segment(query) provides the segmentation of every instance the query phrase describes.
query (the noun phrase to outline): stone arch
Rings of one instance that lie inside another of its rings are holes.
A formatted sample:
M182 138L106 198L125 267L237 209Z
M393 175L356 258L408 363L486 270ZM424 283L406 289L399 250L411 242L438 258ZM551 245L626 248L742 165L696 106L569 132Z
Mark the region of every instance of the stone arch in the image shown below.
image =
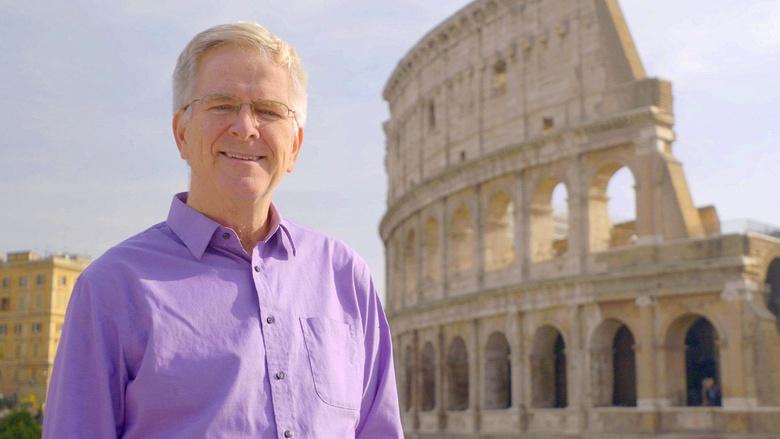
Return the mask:
M501 409L508 408L512 405L511 390L511 353L509 344L507 338L503 333L497 331L491 333L486 344L485 351L484 388L484 407L487 409Z
M590 353L591 359L592 390L595 406L636 406L637 402L636 359L634 348L635 342L632 332L627 325L617 319L610 319L601 323L594 332L591 341Z
M421 384L421 402L420 411L432 411L436 406L436 352L431 342L426 342L423 347L420 360Z
M403 252L404 282L404 291L408 298L407 305L413 303L417 292L417 260L416 237L414 229L410 229L407 233L404 242Z
M497 271L510 267L515 258L514 243L514 206L511 197L505 191L500 191L491 195L487 202L485 232L485 271Z
M474 257L476 246L473 217L470 209L463 204L452 213L449 234L449 244L452 251L448 254L451 256L450 265L451 269L455 274L460 275L465 274L474 268Z
M405 411L410 411L413 406L414 382L414 350L409 344L405 349L403 362L404 368L403 407Z
M568 251L568 214L565 218L556 217L556 211L552 203L554 191L561 187L568 195L567 183L555 178L546 178L537 185L532 197L530 209L531 241L531 258L533 262L539 262L562 256Z
M457 411L469 409L469 386L468 363L468 353L463 337L457 336L450 343L447 355L447 406L448 410Z
M685 406L714 405L720 405L720 397L715 401L707 402L703 396L703 387L705 380L709 378L719 391L723 388L720 378L720 355L719 350L720 338L715 327L709 319L699 314L686 314L679 317L670 325L666 338L667 356L666 360L668 392L672 399L673 404Z
M630 166L617 161L612 161L600 166L592 177L589 188L588 199L589 247L592 252L596 252L633 244L638 237L636 223L637 215L636 174ZM614 222L610 215L608 189L614 176L623 169L627 170L633 180L633 220L619 219Z
M426 283L431 284L437 283L441 281L441 274L439 224L437 220L432 217L428 217L424 226L423 245L424 249L423 253L424 257L424 278Z
M551 325L545 325L537 330L534 338L531 356L532 406L539 408L565 408L568 404L567 366L566 362L565 341L560 331Z
M767 298L767 308L777 317L777 326L780 331L780 256L772 260L768 266L765 281L768 287L769 291Z

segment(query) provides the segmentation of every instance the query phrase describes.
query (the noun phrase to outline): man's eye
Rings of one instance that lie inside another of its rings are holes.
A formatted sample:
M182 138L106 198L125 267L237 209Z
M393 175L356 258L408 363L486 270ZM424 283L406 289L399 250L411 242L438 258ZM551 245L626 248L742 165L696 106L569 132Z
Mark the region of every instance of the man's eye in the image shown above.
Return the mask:
M279 110L269 107L265 106L259 107L256 106L254 109L256 116L265 120L274 120L283 118L282 114L280 114Z
M208 107L209 112L210 111L217 112L234 112L236 108L236 105L232 104L215 104Z

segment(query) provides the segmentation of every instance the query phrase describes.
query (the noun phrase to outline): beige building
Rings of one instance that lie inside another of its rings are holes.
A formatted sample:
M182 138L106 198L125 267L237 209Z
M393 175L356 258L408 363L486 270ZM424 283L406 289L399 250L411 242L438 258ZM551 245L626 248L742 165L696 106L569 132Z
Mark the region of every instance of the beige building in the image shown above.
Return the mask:
M18 401L31 403L34 407L40 405L44 400L68 300L77 277L89 262L88 258L66 255L52 256L41 258L29 251L8 254L5 260L0 260L0 336L0 392L3 398L16 397Z
M403 422L408 438L625 438L656 437L727 438L778 438L780 427L780 239L761 233L722 234L715 207L695 207L680 162L672 155L675 138L671 82L647 77L616 0L476 0L425 35L399 63L383 91L392 115L385 125L387 143L388 207L379 229L386 248L388 281L386 306L393 332ZM618 223L610 218L607 187L620 169L634 177L635 217ZM551 200L555 190L565 190L566 214L556 211Z

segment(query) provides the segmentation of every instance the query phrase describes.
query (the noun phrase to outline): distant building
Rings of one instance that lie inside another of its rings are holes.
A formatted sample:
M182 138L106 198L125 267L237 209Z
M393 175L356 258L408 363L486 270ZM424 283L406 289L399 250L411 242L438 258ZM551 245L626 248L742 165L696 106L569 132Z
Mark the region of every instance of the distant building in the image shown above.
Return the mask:
M0 263L0 390L3 398L16 398L20 401L29 401L36 405L42 404L44 399L68 301L74 284L78 276L89 263L89 259L80 256L60 255L41 257L30 251L9 253Z
M404 428L408 439L501 438L780 438L780 242L774 228L750 224L734 233L722 228L715 207L694 205L681 164L673 154L675 137L672 83L647 76L616 0L476 0L426 34L399 62L383 91L392 116L384 125L387 146L388 206L380 226L387 262L387 313L391 325ZM634 181L635 218L610 218L607 187L620 169L628 169ZM566 188L567 215L557 215L550 200L557 187Z

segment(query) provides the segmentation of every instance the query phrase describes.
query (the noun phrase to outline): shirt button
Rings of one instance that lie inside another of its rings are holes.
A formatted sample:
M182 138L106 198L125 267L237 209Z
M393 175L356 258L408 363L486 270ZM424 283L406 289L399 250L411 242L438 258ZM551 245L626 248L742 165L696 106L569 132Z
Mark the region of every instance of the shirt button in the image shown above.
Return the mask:
M257 265L254 266L254 271L256 272L260 272L260 267Z
M292 438L293 436L293 432L289 430L285 430L284 435L285 438Z
M222 238L226 240L230 238L230 234L226 232L222 234Z
M276 373L275 376L277 380L281 380L284 379L285 375L283 371L280 371Z
M268 324L272 324L275 323L275 318L272 316L268 316L270 317L267 317L266 321Z

